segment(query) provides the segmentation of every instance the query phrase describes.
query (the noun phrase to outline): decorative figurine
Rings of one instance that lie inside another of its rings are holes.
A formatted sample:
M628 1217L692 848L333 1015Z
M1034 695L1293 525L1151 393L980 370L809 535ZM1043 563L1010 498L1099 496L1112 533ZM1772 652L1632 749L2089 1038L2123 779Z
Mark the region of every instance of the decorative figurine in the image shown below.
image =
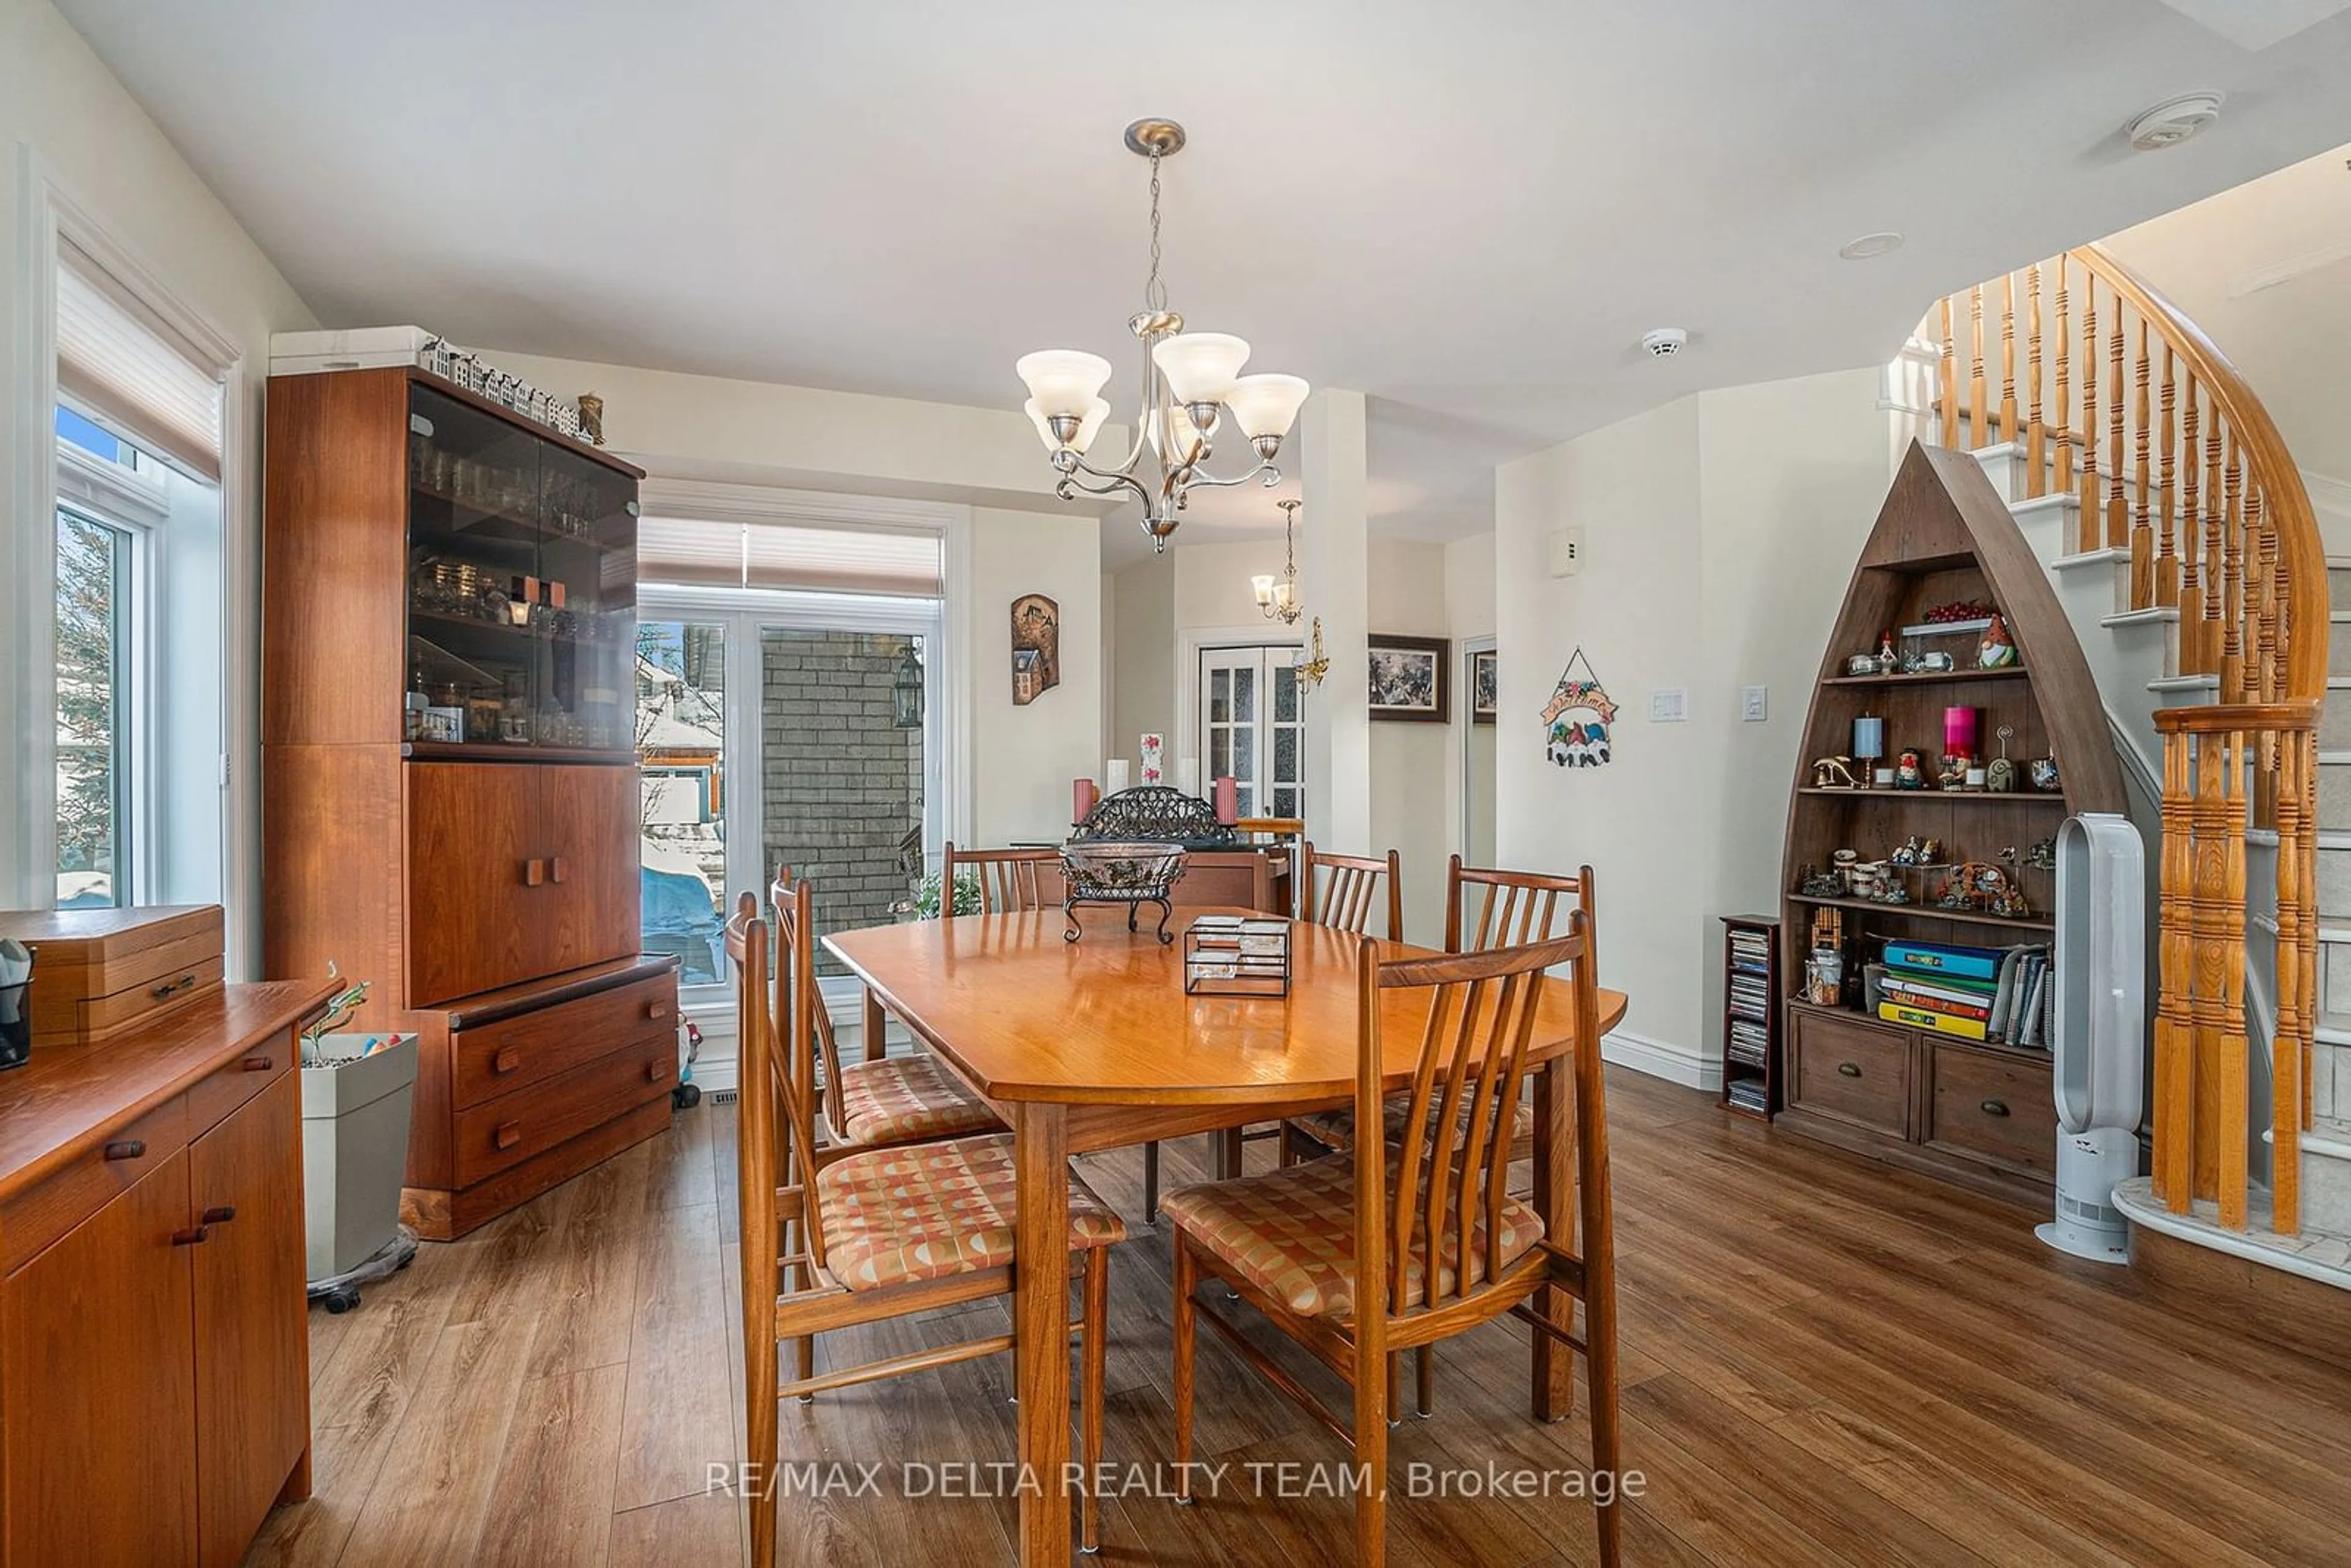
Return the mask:
M1891 629L1881 630L1881 640L1877 661L1878 674L1891 675L1897 670L1899 663Z
M1879 664L1876 654L1864 653L1848 655L1844 667L1845 674L1850 677L1865 677L1879 674Z
M1897 789L1920 790L1928 788L1924 755L1916 748L1906 748L1898 754L1894 786Z
M1851 769L1851 757L1840 756L1817 759L1813 763L1815 789L1857 789L1863 787Z
M1937 786L1945 790L1960 790L1966 789L1969 761L1966 757L1959 755L1947 755L1942 759L1937 776Z
M590 392L583 392L577 400L581 434L589 444L600 447L604 446L603 414L603 402L600 395Z
M2027 766L2027 775L2032 789L2045 793L2060 792L2063 787L2058 763L2053 756L2032 760Z
M1903 671L1907 674L1949 673L1955 669L1955 661L1949 653L1942 651L1915 652L1903 661Z
M1894 865L1913 868L1933 865L1938 862L1941 850L1940 840L1929 837L1924 838L1914 835L1902 845L1892 851L1888 858Z
M2007 744L2013 735L2013 727L2002 724L1994 731L2001 748L1999 756L1986 765L1984 788L1990 792L2003 793L2013 791L2016 786L2016 772L2014 764L2007 757Z
M1990 617L1991 624L1983 632L1979 647L1979 666L1986 670L2013 666L2018 662L2018 653L2001 615L1995 612Z
M1834 871L1823 871L1815 867L1805 866L1801 873L1798 892L1800 896L1816 898L1833 898L1845 896L1847 883L1842 873Z
M2053 837L2035 842L2025 853L2022 864L2029 868L2043 870L2053 870L2057 862Z

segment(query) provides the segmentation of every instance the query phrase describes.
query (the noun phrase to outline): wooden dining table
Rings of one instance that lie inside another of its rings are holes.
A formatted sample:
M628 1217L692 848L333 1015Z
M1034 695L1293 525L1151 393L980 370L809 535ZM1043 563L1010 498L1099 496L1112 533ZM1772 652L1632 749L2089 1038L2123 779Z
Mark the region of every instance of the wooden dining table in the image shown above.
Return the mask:
M1015 1337L1024 1346L1060 1344L1068 1334L1070 1155L1302 1114L1353 1103L1358 1062L1358 936L1301 922L1292 926L1292 978L1287 998L1186 995L1180 942L1158 943L1150 922L1130 934L1122 910L1081 909L1082 939L1065 942L1063 912L1059 909L918 922L836 933L824 945L868 988L868 1019L886 1009L989 1103L1013 1134L1017 1178ZM1019 1562L1027 1568L1062 1568L1072 1556L1069 1364L1062 1354L1019 1355ZM1539 1003L1532 1051L1536 1135L1534 1202L1551 1237L1573 1237L1577 1221L1566 1154L1572 1135L1572 1051L1599 1045L1576 1040L1570 987L1552 979ZM1427 1006L1425 993L1384 993L1384 1091L1403 1091L1416 1067ZM1573 1410L1571 1354L1541 1333L1532 1337L1532 1412L1539 1420L1559 1420ZM1604 988L1597 1007L1604 1034L1622 1019L1627 998ZM1546 1286L1534 1308L1565 1325L1572 1303ZM1421 956L1428 950L1383 942L1382 957Z

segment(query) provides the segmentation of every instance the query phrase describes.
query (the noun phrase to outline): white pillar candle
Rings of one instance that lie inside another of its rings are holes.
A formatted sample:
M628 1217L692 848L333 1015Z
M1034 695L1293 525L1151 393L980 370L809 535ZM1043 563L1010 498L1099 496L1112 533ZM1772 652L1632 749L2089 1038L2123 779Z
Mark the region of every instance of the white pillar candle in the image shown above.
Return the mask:
M1129 761L1123 758L1113 758L1106 760L1105 770L1106 793L1115 794L1129 788Z

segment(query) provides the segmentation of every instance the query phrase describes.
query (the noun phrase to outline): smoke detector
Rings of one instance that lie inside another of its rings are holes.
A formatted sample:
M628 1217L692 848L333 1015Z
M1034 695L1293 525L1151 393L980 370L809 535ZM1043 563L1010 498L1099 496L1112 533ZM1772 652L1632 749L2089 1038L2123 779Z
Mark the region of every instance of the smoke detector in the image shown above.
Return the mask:
M2195 91L2172 98L2141 111L2125 129L2131 148L2139 151L2159 151L2189 140L2218 120L2226 96L2220 91Z
M1658 328L1646 332L1641 340L1643 347L1651 356L1661 359L1673 357L1681 351L1688 341L1688 333L1680 328Z

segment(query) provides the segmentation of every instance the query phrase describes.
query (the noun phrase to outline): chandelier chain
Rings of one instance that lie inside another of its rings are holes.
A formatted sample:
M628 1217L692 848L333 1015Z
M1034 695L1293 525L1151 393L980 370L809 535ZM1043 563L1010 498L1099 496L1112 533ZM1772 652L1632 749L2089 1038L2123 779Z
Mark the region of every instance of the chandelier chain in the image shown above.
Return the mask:
M1161 152L1155 150L1150 155L1150 216L1149 274L1145 294L1145 309L1155 312L1164 311L1167 308L1167 294L1161 274L1162 260L1161 221Z

